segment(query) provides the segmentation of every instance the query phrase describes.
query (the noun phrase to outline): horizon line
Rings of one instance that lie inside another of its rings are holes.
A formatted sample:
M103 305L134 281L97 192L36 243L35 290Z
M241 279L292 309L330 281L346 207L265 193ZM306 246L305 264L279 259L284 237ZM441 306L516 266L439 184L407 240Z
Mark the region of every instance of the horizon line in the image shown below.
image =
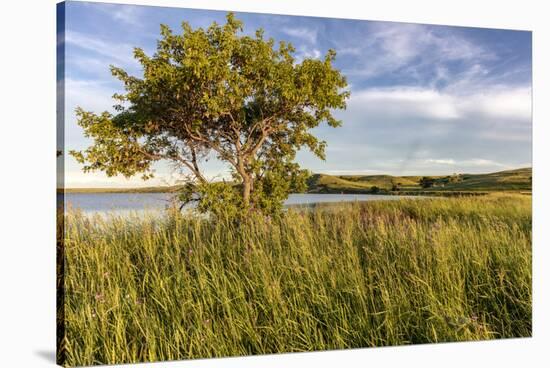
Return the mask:
M425 176L430 177L443 177L457 174L460 175L485 175L519 170L528 169L532 170L532 166L524 167L521 167L496 171L478 173L462 172L455 172L447 174L429 174L407 175L396 175L380 173L370 173L366 174L358 173L350 173L332 174L321 172L312 172L311 175L324 175L340 177L343 176L380 176L403 177L421 177ZM99 187L65 186L56 188L57 190L68 189L72 190L77 189L95 190L96 189L106 190L117 189L125 189L129 190L134 189L159 188L168 188L175 187L183 184L174 184L172 185L152 185L120 187Z

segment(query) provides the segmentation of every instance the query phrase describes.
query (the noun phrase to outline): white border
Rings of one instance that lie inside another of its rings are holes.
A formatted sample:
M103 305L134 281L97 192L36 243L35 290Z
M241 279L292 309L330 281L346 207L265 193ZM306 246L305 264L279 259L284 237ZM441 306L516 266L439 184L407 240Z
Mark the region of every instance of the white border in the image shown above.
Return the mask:
M51 366L55 347L55 196L55 34L55 0L20 1L2 2L0 16L2 46L0 87L2 106L0 142L1 174L0 233L0 367L36 367ZM544 1L495 1L387 0L383 2L288 0L157 0L111 1L121 3L347 18L532 30L534 57L534 337L529 339L365 349L311 353L129 365L137 367L241 367L368 366L442 367L489 366L511 367L543 365L547 359L545 347L550 345L548 285L550 278L548 265L550 241L548 234L548 190L550 186L547 162L550 132L549 96L550 82L550 30Z

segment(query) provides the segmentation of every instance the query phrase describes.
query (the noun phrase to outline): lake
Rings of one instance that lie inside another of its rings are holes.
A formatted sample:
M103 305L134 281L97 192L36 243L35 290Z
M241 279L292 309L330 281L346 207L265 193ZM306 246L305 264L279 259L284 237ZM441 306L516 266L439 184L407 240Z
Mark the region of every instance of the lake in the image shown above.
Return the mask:
M140 213L163 210L168 207L174 194L170 193L65 193L65 201L71 208L80 210L86 214L105 214L110 213L117 214ZM361 201L386 200L394 200L410 196L379 195L365 194L291 194L285 202L285 206L304 205L309 205L319 203L329 203ZM417 195L410 198L419 198Z

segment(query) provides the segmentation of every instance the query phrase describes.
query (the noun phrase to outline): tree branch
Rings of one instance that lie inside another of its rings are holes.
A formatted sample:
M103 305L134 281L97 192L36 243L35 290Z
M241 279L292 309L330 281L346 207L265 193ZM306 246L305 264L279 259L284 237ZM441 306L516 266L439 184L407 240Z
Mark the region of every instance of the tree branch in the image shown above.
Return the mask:
M206 147L211 149L217 152L222 158L230 163L231 163L236 169L238 165L236 160L229 155L227 151L223 150L220 144L203 137L200 133L197 135L192 132L187 125L184 125L184 129L191 139L202 142L204 143Z
M199 169L196 160L196 155L194 149L192 149L193 160L192 163L184 159L180 156L163 155L155 154L151 153L140 148L137 149L146 156L154 160L159 160L164 159L171 160L175 160L181 163L189 169L195 176L198 180L204 183L208 181L206 179L202 174Z

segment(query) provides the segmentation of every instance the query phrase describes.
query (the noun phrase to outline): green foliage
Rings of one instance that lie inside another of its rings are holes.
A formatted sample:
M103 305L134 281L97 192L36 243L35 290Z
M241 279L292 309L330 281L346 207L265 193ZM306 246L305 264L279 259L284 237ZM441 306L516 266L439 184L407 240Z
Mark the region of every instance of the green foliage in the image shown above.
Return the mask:
M117 124L118 120L114 119L107 111L99 115L77 108L76 112L78 124L83 128L85 137L94 139L94 144L84 152L70 151L71 155L81 164L85 164L83 168L85 172L99 170L103 171L109 176L120 174L129 177L141 172L144 179L152 177L151 165L154 160L155 151L161 143L158 139L151 138L144 144L140 141L145 135L132 129L122 127Z
M93 139L93 145L83 152L72 152L79 162L85 163L84 170L102 170L110 176L118 174L129 176L142 173L146 179L152 176L152 163L166 159L190 172L188 181L201 188L208 184L200 168L200 162L213 155L229 164L241 191L240 199L233 195L220 198L218 204L214 198L205 198L200 208L208 211L210 207L237 206L243 210L277 211L281 206L265 196L273 194L280 203L302 178L296 165L292 163L298 150L305 146L320 158L324 159L326 142L319 140L309 131L323 122L335 128L342 123L332 116L332 110L345 108L345 101L349 96L345 77L332 66L336 53L330 49L322 60L306 59L299 63L294 60L294 47L285 41L276 45L274 39L265 39L261 28L254 36L242 35L242 23L230 13L224 26L214 23L209 27L193 29L185 21L182 25L182 34L175 34L166 26L162 25L156 53L150 57L141 49L135 48L135 57L143 67L143 78L138 78L117 67L111 67L112 74L124 83L125 93L115 96L119 101L116 115L105 113L97 115L77 109L78 122L84 129L86 136ZM296 182L289 185L282 183L290 178Z
M430 188L434 186L435 180L434 178L425 176L420 179L419 184L420 184L422 188Z
M64 340L68 366L124 363L396 345L494 339L531 336L532 266L531 239L531 198L527 196L492 195L487 197L388 201L320 206L310 211L290 211L284 216L272 218L252 216L250 221L237 226L232 222L185 216L134 218L92 219L72 213L66 217L65 261Z
M307 188L306 181L310 174L307 170L300 169L298 164L290 162L274 162L270 169L264 171L265 174L256 181L253 196L253 201L258 209L265 213L276 215L281 213L283 206L283 201L287 198L289 193L298 193L305 192Z
M234 185L223 182L217 182L211 183L198 184L195 188L193 195L201 199L197 202L197 207L199 211L204 213L208 212L217 216L223 216L233 218L238 215L240 210L242 198L238 190Z

